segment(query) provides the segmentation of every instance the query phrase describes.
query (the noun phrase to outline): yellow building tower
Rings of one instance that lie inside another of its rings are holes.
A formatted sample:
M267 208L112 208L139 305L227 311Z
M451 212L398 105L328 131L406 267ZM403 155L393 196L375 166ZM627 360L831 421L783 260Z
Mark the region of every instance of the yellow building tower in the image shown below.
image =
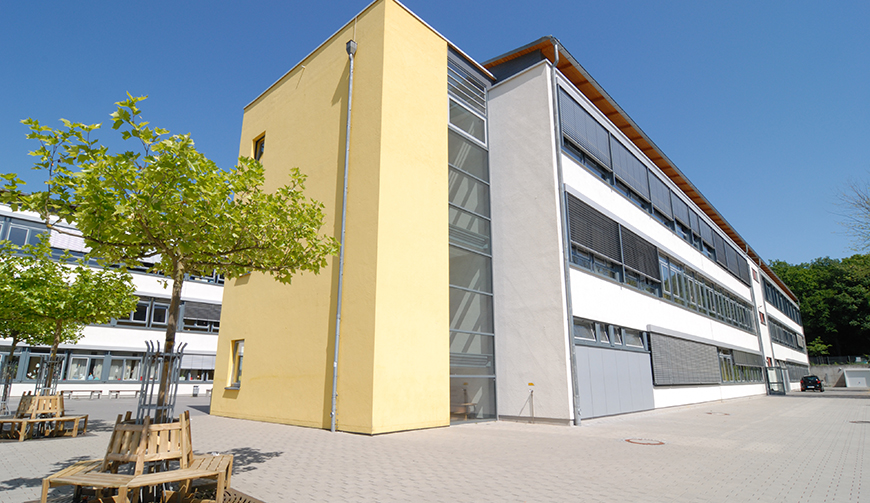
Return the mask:
M375 1L245 108L239 154L259 157L266 169L266 190L283 185L291 168L297 167L308 176L305 194L325 204L326 221L323 231L341 237L349 79L353 70L343 275L335 425L338 430L370 434L449 425L450 416L449 340L450 314L448 232L448 69L448 41L394 0ZM340 270L338 256L319 275L301 274L285 286L257 273L226 282L211 410L216 415L324 428L331 426L335 338ZM357 43L352 67L346 42Z

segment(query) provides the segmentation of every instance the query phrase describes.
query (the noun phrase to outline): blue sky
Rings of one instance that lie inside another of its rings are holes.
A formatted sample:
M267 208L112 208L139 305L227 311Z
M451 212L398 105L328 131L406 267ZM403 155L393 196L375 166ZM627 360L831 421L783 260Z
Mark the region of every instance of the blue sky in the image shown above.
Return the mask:
M870 184L870 159L865 153L870 133L870 1L712 2L683 1L661 2L500 1L408 0L403 3L477 61L481 62L547 35L555 35L562 43L766 260L808 261L821 256L841 257L853 254L853 244L844 231L838 196L852 179ZM143 106L146 120L177 133L191 133L200 150L223 167L233 166L238 153L243 107L366 6L367 1L285 2L15 2L3 0L0 9L0 173L18 172L35 190L43 177L30 170L35 144L24 139L26 128L18 122L30 116L54 127L60 117L87 123L104 122L125 93L150 96Z

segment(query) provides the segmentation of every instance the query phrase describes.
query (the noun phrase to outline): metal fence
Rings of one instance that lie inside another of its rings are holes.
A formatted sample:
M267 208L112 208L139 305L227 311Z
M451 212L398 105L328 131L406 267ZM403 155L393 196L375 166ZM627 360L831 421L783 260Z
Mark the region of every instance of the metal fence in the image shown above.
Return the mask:
M864 355L865 356L810 356L809 359L811 365L832 365L859 364L868 365L868 356Z

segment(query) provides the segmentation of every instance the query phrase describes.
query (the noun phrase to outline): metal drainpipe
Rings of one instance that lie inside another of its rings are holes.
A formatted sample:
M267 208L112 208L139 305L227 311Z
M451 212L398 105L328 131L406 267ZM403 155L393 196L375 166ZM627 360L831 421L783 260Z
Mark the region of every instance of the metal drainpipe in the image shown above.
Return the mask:
M339 260L339 271L334 346L333 379L331 409L331 432L336 432L337 374L339 351L342 296L346 222L348 183L351 123L352 97L354 62L354 57L358 44L353 40L349 40L346 45L349 61L348 97L347 102L346 137L342 205L341 234Z
M570 269L570 248L568 232L567 203L564 188L563 174L561 156L561 146L562 136L558 99L557 66L560 58L558 42L554 42L554 61L551 71L555 129L556 136L555 145L558 185L562 225L563 267L565 278L569 349L574 405L574 425L580 425L579 394L579 389L577 381L573 334L573 308L571 296Z

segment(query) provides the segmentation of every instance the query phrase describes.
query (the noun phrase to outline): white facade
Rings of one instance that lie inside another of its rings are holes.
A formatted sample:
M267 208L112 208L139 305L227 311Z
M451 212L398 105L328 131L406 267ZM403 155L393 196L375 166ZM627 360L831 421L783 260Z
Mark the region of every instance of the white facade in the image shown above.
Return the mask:
M737 234L691 185L691 194L684 190L686 183L665 172L575 85L579 65L553 67L547 44L555 39L541 39L537 55L527 47L486 64L498 79L488 93L496 342L495 351L499 418L569 423L592 417L635 411L777 392L783 385L794 391L809 366L796 302L749 247L730 238ZM573 125L571 115L586 112L599 125L583 130L582 120ZM611 227L617 235L607 256L607 243L596 245ZM653 185L672 202L665 211L653 191ZM780 309L766 299L767 288L778 292ZM616 164L630 158L638 179ZM569 98L584 112L564 109ZM594 152L594 141L604 142L609 148ZM781 368L773 372L769 381L767 367ZM775 382L785 373L788 383ZM628 264L635 259L644 267Z

